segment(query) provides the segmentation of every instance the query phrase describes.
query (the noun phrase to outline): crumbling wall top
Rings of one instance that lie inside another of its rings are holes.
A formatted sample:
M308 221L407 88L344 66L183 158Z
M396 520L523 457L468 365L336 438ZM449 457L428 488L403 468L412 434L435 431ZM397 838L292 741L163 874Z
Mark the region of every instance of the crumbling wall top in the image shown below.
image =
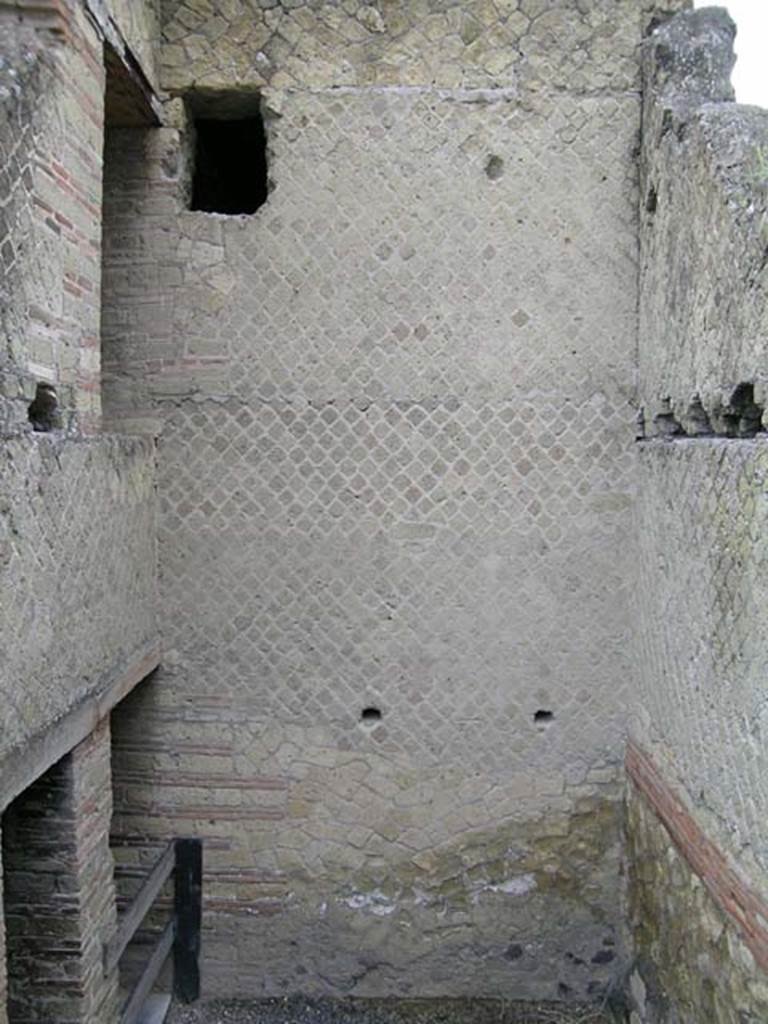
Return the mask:
M735 61L733 44L737 28L725 8L704 8L683 12L664 22L653 31L643 47L643 70L645 95L652 104L673 105L677 108L685 106L694 109L703 103L734 100L734 94L730 78Z
M730 76L734 63L735 26L723 8L707 8L681 13L655 29L643 47L644 96L641 163L641 283L639 368L640 402L645 409L645 434L725 433L729 436L744 436L741 427L728 428L739 420L736 398L750 394L750 423L757 426L768 397L768 361L766 299L768 252L768 110L734 104Z

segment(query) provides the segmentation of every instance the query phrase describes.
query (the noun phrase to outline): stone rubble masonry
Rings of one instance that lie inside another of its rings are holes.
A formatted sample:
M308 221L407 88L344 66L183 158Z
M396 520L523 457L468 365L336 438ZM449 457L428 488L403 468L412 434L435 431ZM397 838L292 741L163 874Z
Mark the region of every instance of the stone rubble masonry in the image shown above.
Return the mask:
M668 786L648 754L629 741L626 762L629 778L664 825L678 850L701 881L720 910L731 918L742 939L749 949L757 965L764 971L768 970L768 903L762 899L716 845L707 837L683 802Z
M583 785L566 786L562 778L531 771L494 786L482 776L469 777L456 766L424 770L386 751L340 750L326 728L278 725L247 703L170 691L167 679L157 677L128 698L113 714L115 809L113 833L121 892L130 894L171 833L205 836L204 989L207 996L253 990L253 977L263 978L262 996L298 991L440 995L476 991L489 995L513 988L521 999L546 991L558 997L598 992L611 981L622 956L613 919L615 894L611 881L619 869L618 824L622 811L616 771L594 770ZM275 750L270 774L266 774L269 750ZM183 700L182 712L168 702Z
M0 764L35 741L72 709L103 688L124 665L129 665L157 639L154 450L148 439L107 437L80 440L40 435L6 438L0 450L0 627L4 642L0 651L0 696L3 708L3 728L0 737Z
M768 114L730 103L733 27L724 10L684 12L658 28L644 44L645 91L641 169L639 392L648 440L638 445L635 517L639 571L636 593L636 702L631 728L628 850L633 943L640 957L634 983L637 1018L656 1024L763 1020L767 1011L765 905L768 894L768 808L764 669L768 652L765 616L768 563L768 454L763 433L752 439L714 437L738 410L732 398L738 386L749 394L750 419L765 401L766 359L765 235L766 182L760 168L768 138ZM680 794L680 806L663 796L668 791ZM649 995L643 1017L643 986Z
M4 902L9 960L9 1008L12 1019L50 1020L60 1024L110 1024L117 1019L117 974L104 978L103 945L116 928L113 862L108 842L112 806L109 723L105 719L92 734L15 800L3 817Z
M764 890L768 871L768 795L760 782L766 771L763 669L768 648L768 634L764 620L766 559L766 453L762 434L753 440L703 438L641 444L636 526L640 547L639 705L635 737L658 761L664 773L680 780L698 813L709 814L717 843L731 849ZM751 239L755 221L762 221L763 186L755 182L737 205L723 175L717 179L723 231L706 218L708 206L696 211L685 206L698 196L711 198L698 174L701 168L739 166L744 152L744 108L716 101L728 93L727 75L732 65L733 26L723 10L701 10L680 15L657 30L645 45L646 102L643 174L655 181L659 199L654 219L643 223L641 233L640 358L661 367L656 346L663 342L673 405L675 381L687 379L707 408L707 395L691 353L724 379L754 381L756 394L767 352L765 332L747 328L749 317L765 317L765 274L757 275L739 242ZM735 335L718 334L722 348L715 348L688 315L709 302L720 281L727 282L728 322ZM720 239L730 239L718 265L691 275L677 243L684 225L697 225L701 237L684 242L686 252L715 253ZM702 119L718 115L719 135L710 135L706 150L682 147L664 163L664 147L679 137L685 142ZM763 131L752 134L751 145L756 152L768 137ZM674 333L662 340L657 328L663 323ZM751 354L740 353L737 341L752 344ZM673 189L674 215L665 200Z
M634 750L629 759L627 838L628 842L628 909L637 964L629 985L635 1004L630 1017L631 1024L734 1024L768 1019L768 983L766 979L766 905L726 863L726 857L711 843L685 807L643 755ZM751 932L739 925L745 907L752 907L761 918Z
M123 892L166 838L183 829L206 838L206 992L275 994L595 996L619 980L627 960L620 942L620 808L624 728L636 670L630 656L637 250L635 152L640 116L637 47L654 10L644 2L530 4L447 3L434 17L425 5L199 2L164 4L163 86L173 94L163 129L109 132L104 211L104 407L110 426L158 434L164 669L115 715L116 844ZM227 88L263 100L272 191L253 217L223 217L187 209L192 132L181 100L186 93ZM366 705L382 711L378 726L360 722Z
M685 0L673 0L662 5L646 0L576 3L571 0L512 0L503 4L474 0L457 0L366 3L355 0L230 0L225 5L207 0L167 0L163 4L161 75L164 88L175 95L193 89L328 88L343 86L418 86L454 88L510 88L516 95L545 89L617 93L638 88L637 43L661 6L668 12L685 6Z

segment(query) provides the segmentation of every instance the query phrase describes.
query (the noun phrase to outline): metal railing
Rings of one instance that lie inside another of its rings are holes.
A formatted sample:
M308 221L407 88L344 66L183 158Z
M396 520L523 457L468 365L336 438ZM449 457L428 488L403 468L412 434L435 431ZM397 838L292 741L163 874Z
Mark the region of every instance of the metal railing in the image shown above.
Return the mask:
M121 917L117 930L104 949L104 969L106 977L117 969L120 959L167 881L172 875L174 880L173 914L157 941L140 977L121 1009L120 1024L136 1024L145 1002L156 982L169 956L173 954L173 994L185 1003L199 998L200 984L199 960L202 907L202 840L177 838L171 841L147 877L130 905Z

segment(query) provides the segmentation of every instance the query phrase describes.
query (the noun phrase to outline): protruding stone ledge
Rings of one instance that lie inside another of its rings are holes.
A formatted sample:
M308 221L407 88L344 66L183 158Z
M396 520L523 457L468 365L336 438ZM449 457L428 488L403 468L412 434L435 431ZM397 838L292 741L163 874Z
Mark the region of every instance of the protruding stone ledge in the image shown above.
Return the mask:
M13 749L0 760L0 809L5 806L53 765L93 732L99 723L108 716L113 707L129 694L133 688L159 666L161 657L160 641L154 640L127 663L116 666L103 685L43 732L34 737L21 749Z

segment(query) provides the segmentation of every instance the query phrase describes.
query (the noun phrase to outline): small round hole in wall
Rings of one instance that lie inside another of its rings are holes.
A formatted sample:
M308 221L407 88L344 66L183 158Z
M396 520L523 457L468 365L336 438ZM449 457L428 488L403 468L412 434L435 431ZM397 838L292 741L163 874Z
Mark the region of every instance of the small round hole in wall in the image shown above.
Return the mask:
M504 170L504 159L492 153L488 157L485 164L485 172L487 177L491 180L497 180L502 177Z
M360 716L361 724L365 727L370 729L375 727L382 720L382 713L377 707L369 706L363 709Z
M552 711L544 709L539 709L534 714L533 719L536 725L542 728L545 728L551 724L555 717Z

